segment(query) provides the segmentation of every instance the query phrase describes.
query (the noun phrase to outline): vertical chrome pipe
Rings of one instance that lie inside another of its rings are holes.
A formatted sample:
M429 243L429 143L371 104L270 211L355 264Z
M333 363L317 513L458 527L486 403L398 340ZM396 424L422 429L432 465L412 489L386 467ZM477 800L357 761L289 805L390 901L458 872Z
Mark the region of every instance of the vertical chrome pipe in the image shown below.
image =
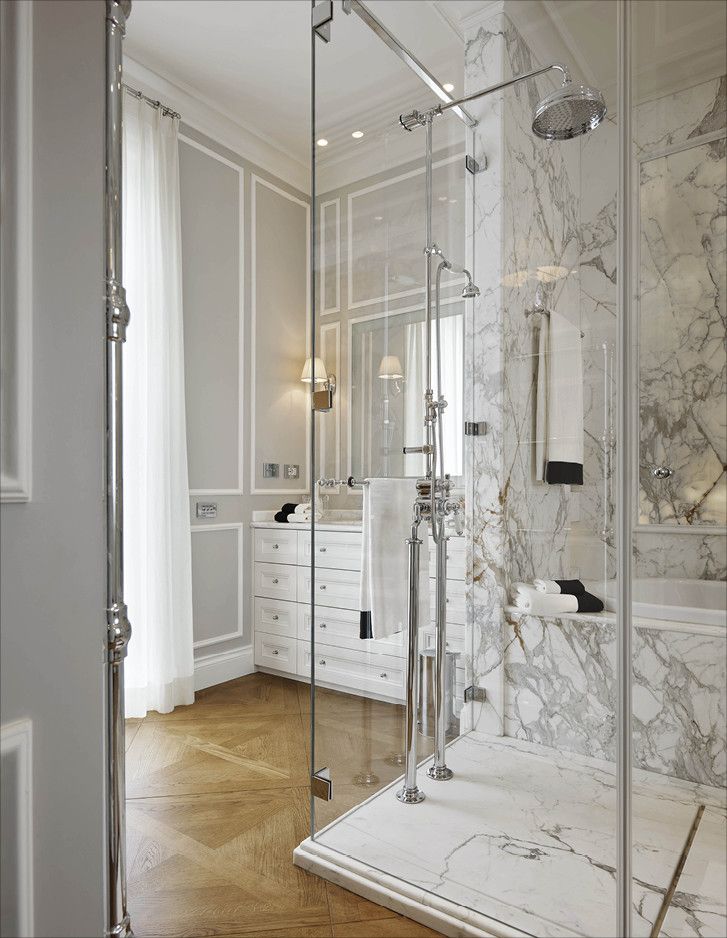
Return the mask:
M123 664L131 631L123 596L123 477L122 420L122 349L129 317L122 277L122 45L131 0L106 0L105 220L106 405L105 409L106 463L107 598L106 607L106 658L107 738L106 742L107 858L107 936L132 936L127 905L126 880L124 679Z
M422 802L426 795L417 787L417 745L418 667L419 587L421 540L419 536L420 520L417 507L411 530L411 537L407 540L408 550L408 651L406 691L405 737L406 755L404 785L396 794L398 801L407 804L414 804Z
M434 247L432 237L433 185L433 130L432 117L426 120L425 131L425 234L426 241L425 256L425 338L425 371L426 385L424 407L425 405L425 441L428 447L426 457L426 476L434 482L436 473L434 448L435 444L435 436L433 422L434 416L431 361L432 353L431 320L432 292L431 275L433 251ZM432 489L432 506L434 497L434 483Z
M617 398L618 420L617 493L618 500L617 527L618 612L617 617L617 747L616 768L617 790L617 915L616 934L622 938L632 935L632 604L633 507L632 488L636 464L631 436L634 372L633 365L632 303L634 289L631 256L631 234L635 210L632 195L632 127L631 74L632 61L631 4L625 0L620 0L617 9L618 37L618 86L619 170L617 205L619 314L618 319L618 387Z
M435 749L434 760L427 773L433 780L450 780L453 776L453 771L446 766L446 679L447 675L446 662L447 567L447 557L448 539L443 537L436 541L436 634L435 657Z

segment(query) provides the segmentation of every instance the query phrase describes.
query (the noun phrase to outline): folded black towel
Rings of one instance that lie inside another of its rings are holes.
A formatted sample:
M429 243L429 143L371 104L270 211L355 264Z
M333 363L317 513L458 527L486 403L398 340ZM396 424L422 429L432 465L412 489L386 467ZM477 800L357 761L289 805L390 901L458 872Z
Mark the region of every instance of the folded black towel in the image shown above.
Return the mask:
M555 583L559 586L561 594L564 594L578 596L585 594L586 590L584 584L579 580L555 580Z
M579 612L593 613L603 611L604 607L604 603L595 596L586 592L581 593L583 594L577 595L578 607Z
M296 503L286 503L281 507L281 512L288 514L293 514L297 506Z
M282 511L278 511L274 516L274 521L281 523L289 523L289 513Z

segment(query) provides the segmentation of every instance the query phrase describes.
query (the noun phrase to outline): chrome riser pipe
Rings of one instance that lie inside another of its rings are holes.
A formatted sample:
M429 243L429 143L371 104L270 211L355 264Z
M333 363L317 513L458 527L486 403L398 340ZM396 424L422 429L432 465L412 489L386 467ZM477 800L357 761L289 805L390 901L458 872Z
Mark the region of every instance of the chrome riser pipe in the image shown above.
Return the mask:
M106 406L105 411L106 448L106 523L107 547L106 638L106 773L107 907L106 936L132 936L127 904L125 797L124 661L131 632L123 592L123 477L122 350L129 318L122 278L122 45L131 0L106 0L105 233Z
M408 653L406 687L405 741L406 759L404 785L396 794L398 801L407 804L414 804L422 802L425 796L417 786L417 734L418 672L419 581L422 541L419 536L420 517L417 512L412 524L411 537L407 540L408 550Z
M436 542L436 635L435 658L435 750L434 761L427 774L434 780L450 780L453 776L453 771L446 766L446 732L447 728L446 687L446 656L447 634L446 624L447 604L447 556L448 538L444 537Z

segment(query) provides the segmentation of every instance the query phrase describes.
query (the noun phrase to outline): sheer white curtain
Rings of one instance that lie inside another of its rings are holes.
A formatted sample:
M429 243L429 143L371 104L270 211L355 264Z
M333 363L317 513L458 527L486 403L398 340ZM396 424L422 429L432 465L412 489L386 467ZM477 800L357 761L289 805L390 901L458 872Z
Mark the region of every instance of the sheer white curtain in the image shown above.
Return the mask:
M462 314L442 318L440 325L442 352L441 366L442 376L442 392L448 404L443 416L443 442L445 457L445 470L455 479L464 474L463 451L463 381L464 359L464 324ZM426 323L422 322L408 324L406 331L406 357L405 440L423 440L423 399L426 385L425 362ZM433 323L432 364L432 379L435 398L439 395L436 380L436 330ZM417 470L416 457L407 463L407 472L411 474L417 471L423 474L425 466L423 456Z
M124 279L131 316L124 353L124 452L125 596L133 629L125 671L126 717L143 717L149 709L167 713L178 705L194 702L193 664L191 556L185 416L178 141L178 122L150 105L127 95L124 102L123 251Z

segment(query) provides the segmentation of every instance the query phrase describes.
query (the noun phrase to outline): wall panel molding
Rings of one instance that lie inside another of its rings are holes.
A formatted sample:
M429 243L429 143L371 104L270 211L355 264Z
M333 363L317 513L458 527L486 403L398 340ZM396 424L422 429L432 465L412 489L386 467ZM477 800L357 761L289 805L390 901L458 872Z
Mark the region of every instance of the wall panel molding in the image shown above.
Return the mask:
M4 829L2 886L4 903L15 899L15 909L3 909L3 925L14 929L12 933L20 938L34 935L33 815L32 724L30 718L0 726L0 760L2 764L3 794L4 807L12 808L12 816L15 822L15 856L6 856L7 843L13 836ZM15 882L11 884L6 878L15 874Z
M237 434L237 467L238 483L236 488L190 488L190 496L215 494L242 495L244 490L245 443L243 429L244 397L246 377L245 358L245 216L244 168L184 134L180 133L178 140L228 167L238 173L238 338L238 417L236 430Z
M241 522L226 522L217 524L192 524L191 531L192 535L219 533L229 531L235 531L237 535L236 541L237 553L237 615L235 627L228 632L208 638L195 641L193 645L194 649L205 648L216 646L229 641L242 639L244 634L245 618L244 585L244 533L245 525Z
M309 355L310 343L311 301L310 292L311 277L310 264L310 204L256 174L251 173L250 215L250 245L251 257L250 261L251 303L251 357L249 387L250 415L250 494L255 495L272 495L281 496L306 495L309 491L308 481L310 477L310 444L311 422L305 411L306 429L305 455L301 462L305 467L305 476L297 488L273 488L259 487L256 483L256 468L258 460L256 430L256 416L257 396L256 392L257 326L258 303L257 298L257 189L261 186L302 207L305 212L306 243L305 248L305 268L306 274L305 297L306 320L305 333L305 348L301 350L301 364L305 355Z
M3 231L0 246L0 353L2 357L2 444L0 448L0 502L25 502L31 499L32 436L32 225L33 218L32 45L32 7L30 3L1 3L0 8L0 64L2 68L2 124Z
M320 268L319 293L320 315L324 317L340 313L341 309L340 271L341 265L340 199L340 197L329 200L321 203L319 211L320 215L319 229L320 235ZM336 298L334 307L326 307L326 279L328 271L328 259L326 253L326 210L333 206L335 210L335 294Z

